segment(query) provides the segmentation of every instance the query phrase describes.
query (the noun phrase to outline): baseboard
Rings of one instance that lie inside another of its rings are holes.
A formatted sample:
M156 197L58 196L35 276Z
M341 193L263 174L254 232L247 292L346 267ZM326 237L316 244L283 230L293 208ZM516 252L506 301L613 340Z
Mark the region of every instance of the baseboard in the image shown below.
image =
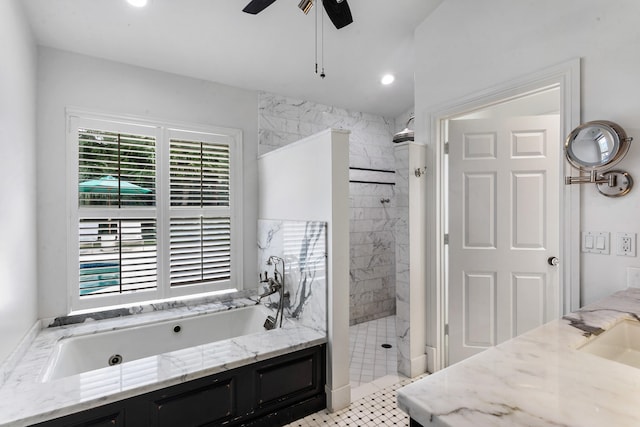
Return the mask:
M428 355L424 354L412 359L411 358L410 377L414 378L427 372L427 356Z
M337 389L332 390L325 386L325 390L327 398L327 410L330 412L335 412L345 408L349 406L351 402L351 390L350 383L344 386Z

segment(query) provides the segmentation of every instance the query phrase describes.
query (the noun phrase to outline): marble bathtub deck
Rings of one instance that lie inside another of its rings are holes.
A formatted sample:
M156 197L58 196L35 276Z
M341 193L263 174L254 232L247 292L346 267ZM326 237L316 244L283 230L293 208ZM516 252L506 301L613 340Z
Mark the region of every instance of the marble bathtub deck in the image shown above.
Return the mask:
M141 324L200 315L230 309L229 303L195 308L165 310L117 319L96 321L41 330L24 351L24 355L10 371L0 389L0 426L23 426L55 418L224 371L326 342L326 333L288 320L282 328L180 350L46 382L40 380L57 341L64 337L96 333ZM255 304L252 300L240 300L237 307Z
M452 427L475 426L563 426L567 427L640 426L640 406L637 401L640 388L640 369L635 368L575 350L603 331L626 319L640 321L640 289L628 289L497 346L405 387L398 392L398 405L416 421L425 426L447 426Z

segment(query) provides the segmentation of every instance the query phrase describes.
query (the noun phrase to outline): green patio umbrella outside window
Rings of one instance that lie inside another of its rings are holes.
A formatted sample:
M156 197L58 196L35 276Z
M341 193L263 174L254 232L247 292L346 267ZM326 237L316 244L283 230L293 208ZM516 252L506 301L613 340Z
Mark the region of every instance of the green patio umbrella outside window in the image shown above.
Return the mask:
M84 193L98 193L111 194L115 193L126 194L147 194L151 192L150 190L129 182L118 179L110 175L94 180L90 180L79 183L79 192Z

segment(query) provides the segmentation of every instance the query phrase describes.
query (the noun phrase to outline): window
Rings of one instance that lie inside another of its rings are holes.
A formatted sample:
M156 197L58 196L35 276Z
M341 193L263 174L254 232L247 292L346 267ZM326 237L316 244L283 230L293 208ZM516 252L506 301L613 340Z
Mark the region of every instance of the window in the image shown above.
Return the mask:
M230 246L231 239L230 194L229 186L230 168L230 155L229 146L225 144L214 144L186 139L171 138L170 143L170 201L171 208L170 231L170 279L172 287L209 281L218 281L229 280L231 271Z
M72 256L68 268L71 273L70 302L72 310L101 307L124 303L152 300L238 288L241 270L240 231L236 223L240 217L237 200L241 198L238 181L240 170L240 132L232 129L190 128L146 121L132 121L71 112L69 116L69 138L72 168L70 181L71 207L70 245Z

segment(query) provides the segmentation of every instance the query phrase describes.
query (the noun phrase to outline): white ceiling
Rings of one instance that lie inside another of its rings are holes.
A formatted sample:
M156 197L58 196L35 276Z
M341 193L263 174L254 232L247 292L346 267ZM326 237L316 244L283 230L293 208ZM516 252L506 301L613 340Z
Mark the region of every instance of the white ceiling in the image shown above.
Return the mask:
M253 90L261 90L324 104L396 118L413 106L414 29L444 0L348 0L354 19L352 24L337 31L325 15L324 36L324 65L326 76L324 80L315 74L314 10L306 16L297 8L298 0L279 0L258 15L243 14L242 9L249 0L149 0L149 5L141 9L132 8L123 0L23 0L38 43L42 45ZM381 86L380 79L382 75L390 72L396 75L396 82L389 86Z

